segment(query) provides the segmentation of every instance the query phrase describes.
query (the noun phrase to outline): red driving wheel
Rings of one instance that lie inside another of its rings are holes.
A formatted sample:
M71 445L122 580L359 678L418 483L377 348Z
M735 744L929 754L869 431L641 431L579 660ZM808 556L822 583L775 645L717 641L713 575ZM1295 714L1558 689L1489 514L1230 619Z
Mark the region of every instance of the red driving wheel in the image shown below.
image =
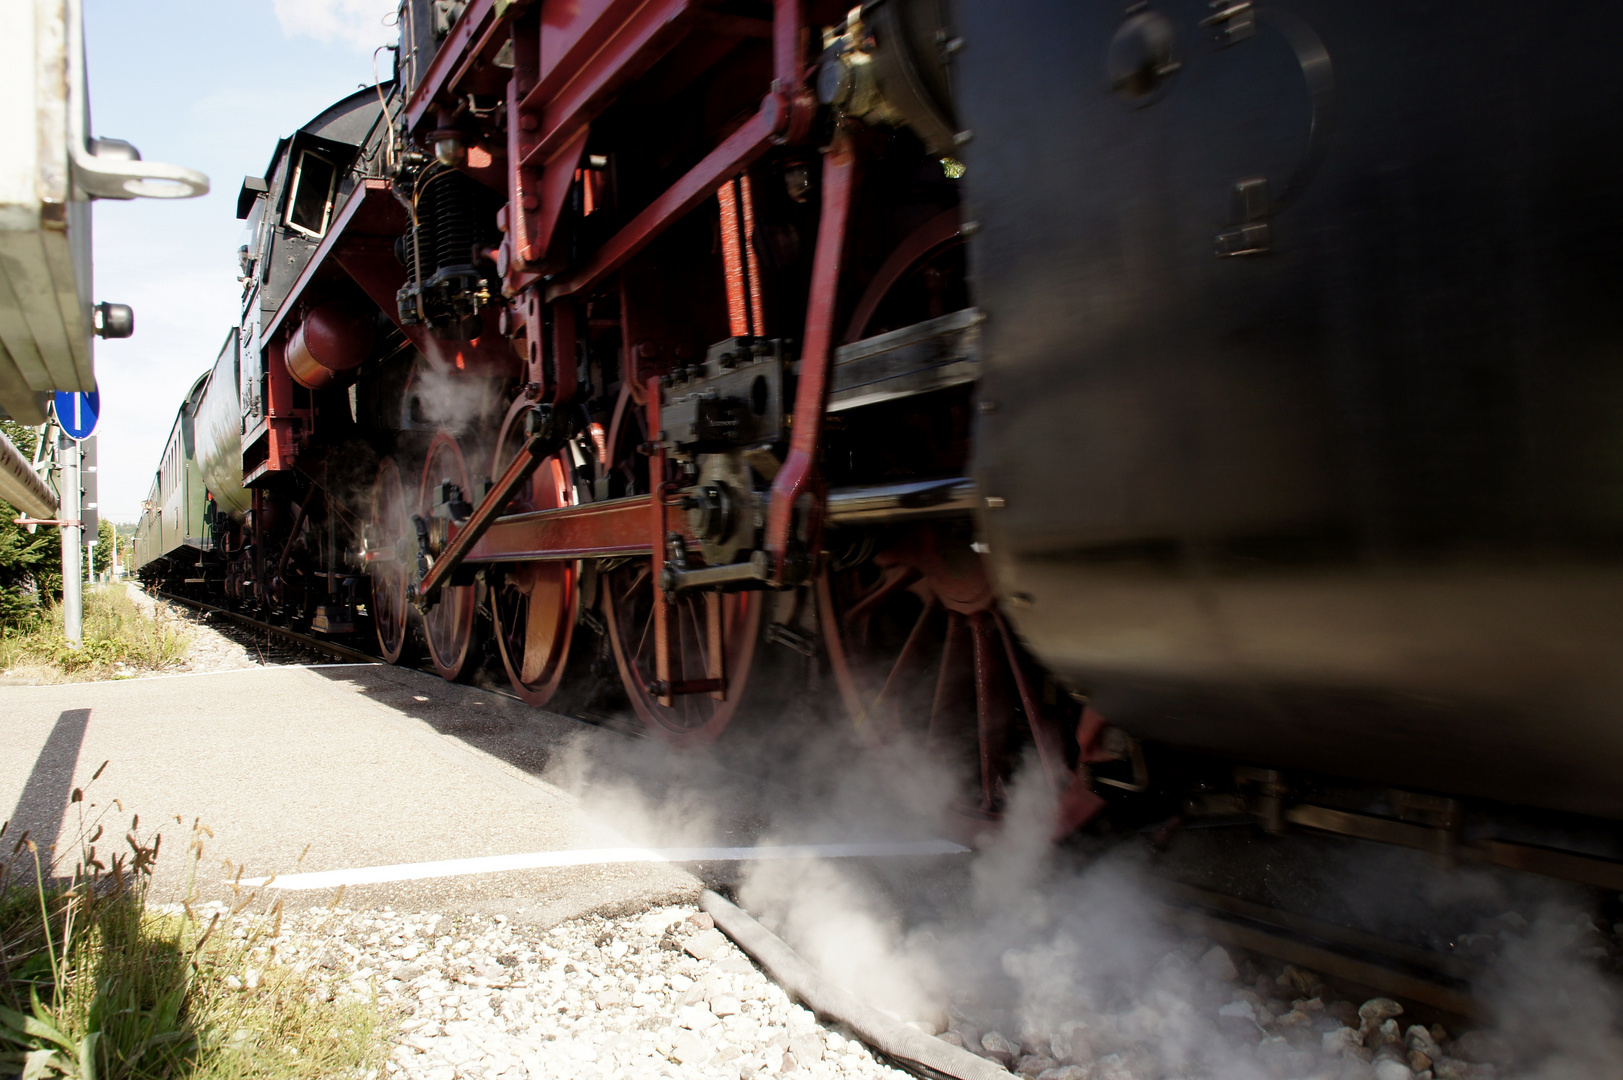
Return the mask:
M637 715L651 734L673 745L696 746L714 741L732 721L745 691L759 633L763 602L761 593L689 593L670 599L668 619L670 676L672 682L707 680L719 671L726 685L722 691L672 695L663 703L654 686L658 679L654 627L655 586L650 558L636 556L605 573L600 580L600 601L609 639L625 691ZM647 494L647 461L636 452L645 438L644 414L630 394L629 383L617 404L607 440L607 472L614 495Z
M470 662L477 610L477 583L446 585L441 588L439 600L423 614L424 633L432 665L442 678L455 681L472 671ZM443 431L436 435L429 448L422 474L417 513L430 522L430 529L443 528L443 522L432 517L434 508L441 498L442 484L451 483L461 490L463 499L472 502L474 493L461 449L455 437Z
M497 647L512 688L520 699L533 706L544 706L552 699L564 675L578 612L579 562L552 560L510 564L491 577L491 604ZM511 514L575 505L581 500L568 448L544 460L504 511ZM524 441L522 420L532 404L521 397L511 408L502 429L490 474L499 477Z
M708 692L678 694L665 705L654 691L656 679L654 620L655 593L650 559L639 557L603 576L603 610L613 652L627 693L636 712L650 733L668 742L686 746L704 745L716 739L731 722L746 688L761 620L762 594L749 591L724 595L713 592L683 594L669 601L670 672L672 681L701 681L719 669L711 660L716 656L725 686L720 697Z
M979 556L942 530L923 524L897 534L891 545L857 567L824 571L817 584L819 615L831 666L848 714L865 738L881 742L910 729L962 766L971 783L957 810L982 819L996 818L1004 805L1017 743L1028 736L1061 805L1066 831L1091 815L1093 802L1073 790L1074 767L1067 761L1065 727L1057 706L1043 702L1034 667L995 605L994 593Z

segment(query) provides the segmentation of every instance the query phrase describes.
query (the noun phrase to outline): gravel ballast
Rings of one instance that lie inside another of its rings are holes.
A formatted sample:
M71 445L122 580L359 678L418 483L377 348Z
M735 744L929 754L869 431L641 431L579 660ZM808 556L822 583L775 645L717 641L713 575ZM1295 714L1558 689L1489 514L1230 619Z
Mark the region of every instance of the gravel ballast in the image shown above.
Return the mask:
M868 1049L792 1002L694 906L669 906L615 919L592 915L545 929L515 925L503 918L316 908L284 917L280 934L253 951L257 958L290 965L315 977L324 996L365 1000L372 996L397 1025L384 1075L408 1080L549 1080L598 1077L741 1078L760 1076L899 1078L908 1075L877 1060Z

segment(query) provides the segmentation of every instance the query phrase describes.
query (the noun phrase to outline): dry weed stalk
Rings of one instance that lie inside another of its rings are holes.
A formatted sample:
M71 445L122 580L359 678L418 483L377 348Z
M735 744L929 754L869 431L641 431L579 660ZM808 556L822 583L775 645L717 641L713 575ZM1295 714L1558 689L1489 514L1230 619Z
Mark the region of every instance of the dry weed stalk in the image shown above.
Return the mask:
M98 808L76 788L69 802L77 820L76 859L66 874L27 832L10 843L10 855L0 859L0 1074L13 1065L27 1078L72 1077L81 1080L154 1080L179 1076L231 1078L244 1077L360 1076L380 1062L381 1043L376 1006L326 1004L310 977L274 962L284 923L281 901L258 913L249 912L261 893L236 894L229 909L200 912L198 870L213 832L199 819L191 823L183 894L168 912L148 905L153 870L162 845L162 833L141 834L139 815L133 816L118 850L100 850L114 814L125 813L118 799ZM6 839L9 824L0 824L0 843Z

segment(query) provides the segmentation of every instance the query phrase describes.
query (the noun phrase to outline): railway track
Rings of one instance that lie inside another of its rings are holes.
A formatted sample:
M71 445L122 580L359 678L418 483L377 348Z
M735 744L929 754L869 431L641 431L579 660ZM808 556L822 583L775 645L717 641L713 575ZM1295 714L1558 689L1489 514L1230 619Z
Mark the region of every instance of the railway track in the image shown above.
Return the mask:
M222 617L235 624L279 637L303 649L334 657L341 660L364 663L383 663L382 658L332 641L322 639L271 623L222 607L160 590L154 594L159 598L205 614Z

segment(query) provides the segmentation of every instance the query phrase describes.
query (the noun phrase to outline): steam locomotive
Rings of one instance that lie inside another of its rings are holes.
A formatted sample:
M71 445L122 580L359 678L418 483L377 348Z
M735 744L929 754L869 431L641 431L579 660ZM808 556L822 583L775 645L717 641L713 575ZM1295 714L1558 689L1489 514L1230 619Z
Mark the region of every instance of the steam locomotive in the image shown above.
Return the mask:
M1614 820L1623 815L1623 311L1620 275L1623 82L1606 52L1623 25L1617 4L1493 5L1166 0L1126 3L760 0L407 0L392 81L343 99L278 145L270 170L241 187L243 318L180 412L140 528L147 580L335 635L369 632L392 663L420 648L446 680L498 668L525 702L556 707L611 689L650 732L679 745L705 744L792 679L815 674L837 685L842 724L868 740L916 735L962 764L964 813L995 818L1023 759L1054 787L1062 834L1114 806L1251 814L1264 823L1468 849L1482 859L1618 886ZM1578 847L1469 830L1504 804L1601 822Z

